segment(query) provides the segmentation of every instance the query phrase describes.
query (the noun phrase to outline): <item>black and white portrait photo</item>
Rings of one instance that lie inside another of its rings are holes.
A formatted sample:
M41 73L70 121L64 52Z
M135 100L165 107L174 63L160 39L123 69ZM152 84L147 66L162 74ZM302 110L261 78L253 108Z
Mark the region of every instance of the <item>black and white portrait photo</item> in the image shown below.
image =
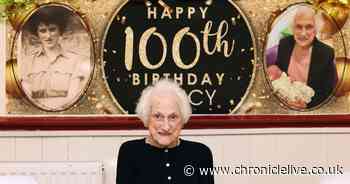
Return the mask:
M61 5L47 5L39 8L27 19L17 39L17 49L18 67L20 86L27 98L35 105L43 110L52 111L58 111L66 109L73 105L82 95L85 92L90 80L93 69L93 49L91 35L81 17L70 9Z

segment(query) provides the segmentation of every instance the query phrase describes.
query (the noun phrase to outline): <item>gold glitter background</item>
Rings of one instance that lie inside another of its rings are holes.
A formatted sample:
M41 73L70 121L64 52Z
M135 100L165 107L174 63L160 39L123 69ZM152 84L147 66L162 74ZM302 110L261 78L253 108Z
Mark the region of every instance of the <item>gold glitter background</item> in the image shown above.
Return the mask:
M31 114L35 115L42 114L52 114L50 115L69 114L120 114L122 113L114 103L107 90L104 81L102 77L100 53L103 35L113 13L125 0L118 0L109 1L99 0L75 0L59 1L37 0L38 4L53 2L58 2L68 4L81 12L88 21L96 44L95 55L96 53L95 68L93 78L87 93L71 108L62 112L46 112L38 109L25 100L8 95L7 106L8 114L26 115ZM238 5L245 14L255 35L257 50L257 59L255 79L254 83L247 97L238 111L235 112L238 114L331 114L337 113L346 114L350 113L350 95L339 97L333 97L330 102L318 109L304 112L292 110L282 106L277 98L271 92L265 79L263 65L263 52L268 19L273 11L285 8L292 4L306 1L290 0L235 0L234 2ZM338 33L333 39L334 46L337 56L344 56L344 50L341 44L341 38ZM349 50L350 24L348 20L342 30L346 46L346 50ZM11 26L8 26L8 44L7 58L9 58L11 53L10 46L15 33Z

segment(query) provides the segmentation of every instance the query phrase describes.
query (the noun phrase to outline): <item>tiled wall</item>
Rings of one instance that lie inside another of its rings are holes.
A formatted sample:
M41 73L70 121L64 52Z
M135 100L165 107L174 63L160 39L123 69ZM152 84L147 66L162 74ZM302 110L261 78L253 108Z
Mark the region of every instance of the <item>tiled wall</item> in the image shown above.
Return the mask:
M350 148L349 144L350 136L350 129L263 129L259 130L187 130L183 132L183 139L198 141L207 144L211 149L214 155L215 165L232 166L236 166L242 164L249 166L275 164L292 164L300 166L326 166L334 164L340 164L344 167L344 171L350 171ZM146 133L142 131L138 132L123 131L97 132L0 132L0 161L92 161L99 160L104 162L106 169L105 184L114 184L115 172L115 166L118 149L122 142L132 139L143 137ZM216 184L242 183L264 184L279 183L304 183L313 184L320 183L320 176L216 176Z

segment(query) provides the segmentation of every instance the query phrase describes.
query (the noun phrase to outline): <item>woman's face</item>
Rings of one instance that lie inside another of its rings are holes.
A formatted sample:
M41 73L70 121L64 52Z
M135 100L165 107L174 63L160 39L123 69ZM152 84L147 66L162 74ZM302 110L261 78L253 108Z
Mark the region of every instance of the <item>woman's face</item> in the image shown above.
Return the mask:
M316 35L315 21L314 16L312 13L300 13L302 14L298 14L295 16L293 29L294 33L294 37L297 44L302 47L309 47L312 43Z
M58 43L60 35L60 31L58 25L54 24L47 24L41 23L38 25L37 34L41 43L45 50L46 49L53 49L58 46Z
M148 127L152 143L159 147L172 147L176 146L183 124L182 119L180 113L179 107L176 101L176 96L169 94L163 94L161 95L153 96L152 100L150 117L149 118Z

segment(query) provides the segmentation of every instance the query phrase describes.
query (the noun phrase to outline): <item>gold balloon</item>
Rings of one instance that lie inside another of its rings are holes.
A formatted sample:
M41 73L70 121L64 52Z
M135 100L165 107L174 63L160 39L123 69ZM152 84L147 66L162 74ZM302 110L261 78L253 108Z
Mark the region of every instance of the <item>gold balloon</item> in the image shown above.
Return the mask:
M337 0L329 0L328 1L322 2L319 6L320 9L325 11L325 13L329 16L328 21L331 21L336 23L337 27L336 29L332 29L338 31L343 27L347 20L349 13L350 7L346 4L342 3L341 4L339 0L335 1Z
M315 5L316 6L317 6L321 3L327 0L312 0L311 3Z
M336 59L336 65L338 77L337 87L336 96L342 96L350 92L350 59L348 58L343 57L339 57L337 58Z
M339 3L341 3L347 6L349 6L350 5L350 1L348 0L339 0Z
M350 5L350 0L321 0L324 1L331 3L335 3L343 5L348 6Z
M336 33L340 30L332 18L325 14L321 14L321 18L323 22L322 26L319 31L321 31L320 32L322 39L329 39L333 36L332 35Z

